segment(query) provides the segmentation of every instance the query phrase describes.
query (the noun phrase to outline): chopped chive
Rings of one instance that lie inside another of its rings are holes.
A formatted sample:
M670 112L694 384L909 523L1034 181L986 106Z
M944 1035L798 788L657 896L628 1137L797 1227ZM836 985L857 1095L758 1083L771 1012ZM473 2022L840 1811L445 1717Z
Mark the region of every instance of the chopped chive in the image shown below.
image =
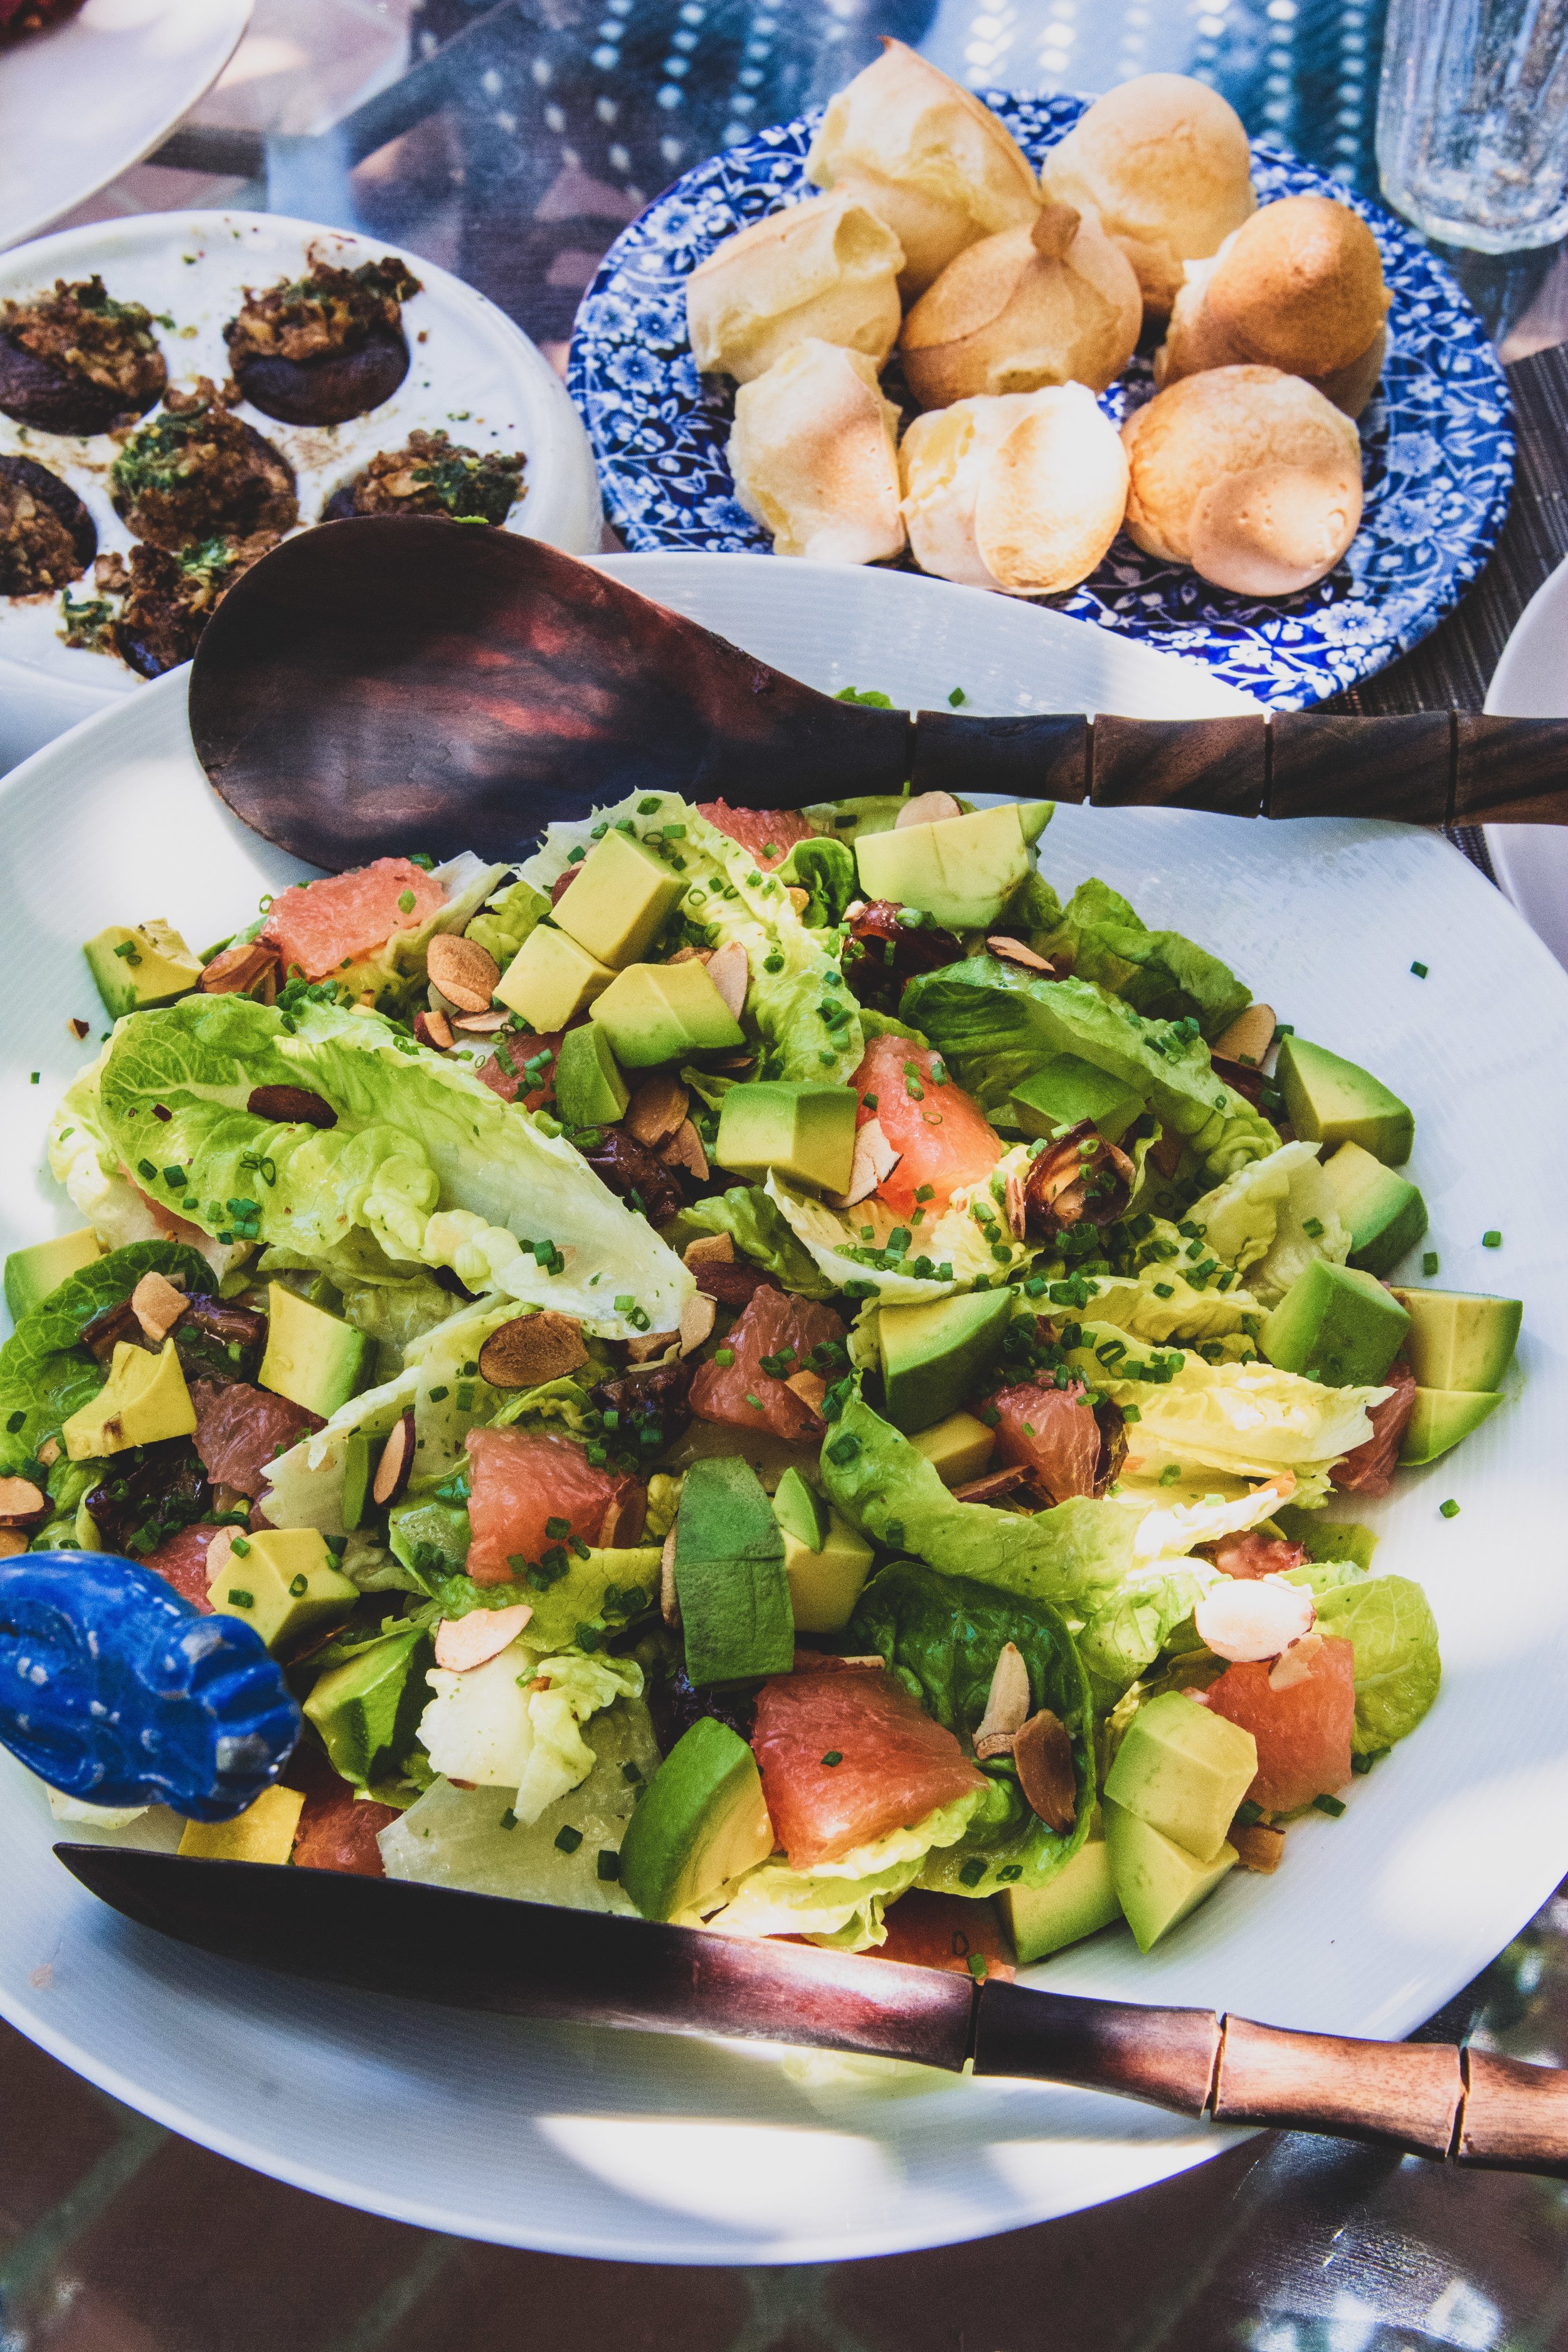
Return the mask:
M640 1783L643 1776L640 1767L635 1761L626 1761L621 1768L624 1780L632 1784Z
M1410 966L1410 971L1415 976L1424 979L1428 975L1429 967L1424 961L1413 961Z
M226 1596L228 1602L239 1608L249 1608L254 1606L254 1595L249 1591L230 1588Z
M1325 1229L1321 1221L1314 1216L1303 1221L1302 1230L1310 1238L1316 1239L1321 1238Z
M823 1766L832 1768L841 1764L843 1760L842 1751L835 1749L825 1752L820 1760Z
M570 1826L563 1826L558 1832L553 1843L557 1850L566 1853L574 1853L583 1843L583 1832Z
M612 1850L605 1849L598 1852L596 1859L596 1874L599 1881L609 1882L619 1880L620 1867L618 1853Z
M514 1809L508 1807L500 1817L499 1826L504 1831L510 1831L518 1827L518 1820Z
M1317 1796L1312 1801L1314 1808L1332 1818L1339 1818L1345 1812L1346 1807L1343 1801L1332 1795L1325 1793Z
M400 894L397 904L401 912L406 914L413 911L416 904L415 895L412 890L406 889Z
M734 1351L727 1348L720 1348L715 1351L714 1361L721 1369L728 1369L733 1366L736 1360Z
M1163 1486L1170 1486L1179 1482L1182 1473L1179 1465L1170 1463L1160 1474L1159 1484Z
M976 1951L969 1954L966 1959L966 1969L977 1982L984 1982L988 1975L988 1963L984 1954Z
M1254 1801L1245 1799L1237 1808L1235 1818L1237 1824L1246 1828L1255 1825L1263 1819L1263 1808Z
M948 697L950 707L956 709L962 706L967 699L965 690L956 686L950 693Z
M300 1597L309 1590L309 1577L302 1571L291 1580L289 1587L289 1594L294 1597Z
M986 1865L983 1858L974 1857L963 1864L958 1874L961 1884L973 1887L980 1883L985 1875Z
M1430 1277L1436 1276L1439 1270L1439 1256L1436 1251L1428 1251L1423 1254L1422 1267L1424 1276Z
M1490 1249L1496 1249L1501 1246L1503 1238L1500 1230L1491 1229L1482 1234L1482 1246Z
M449 1392L446 1385L440 1385L431 1389L428 1392L428 1401L433 1403L437 1403L446 1400Z
M752 1409L760 1412L763 1410L763 1402L754 1393L748 1391L744 1397L744 1402Z
M1456 1499L1448 1498L1439 1506L1440 1515L1449 1520L1459 1514L1461 1507Z
M247 1538L237 1536L232 1540L232 1551L241 1557L247 1557L252 1548Z

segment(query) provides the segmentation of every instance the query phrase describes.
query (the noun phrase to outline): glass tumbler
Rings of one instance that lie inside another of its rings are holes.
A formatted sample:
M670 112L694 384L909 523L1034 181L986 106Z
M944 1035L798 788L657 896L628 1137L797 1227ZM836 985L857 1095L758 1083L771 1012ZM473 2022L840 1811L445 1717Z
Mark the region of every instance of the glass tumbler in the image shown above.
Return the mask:
M1375 136L1382 184L1386 200L1430 237L1493 255L1546 245L1568 235L1568 0L1389 0Z

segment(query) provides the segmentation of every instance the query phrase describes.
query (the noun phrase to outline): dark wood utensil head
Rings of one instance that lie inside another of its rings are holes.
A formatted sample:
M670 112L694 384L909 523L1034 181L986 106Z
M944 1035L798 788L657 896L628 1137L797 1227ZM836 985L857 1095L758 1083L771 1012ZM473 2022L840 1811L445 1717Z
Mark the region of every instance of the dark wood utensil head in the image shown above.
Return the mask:
M519 855L550 819L575 816L640 789L765 807L795 806L843 794L900 791L909 772L908 716L836 702L580 562L517 534L416 518L355 518L316 528L279 545L234 586L204 635L192 675L189 714L197 754L217 791L247 824L295 855L333 870L411 846L442 857L467 849L500 860Z

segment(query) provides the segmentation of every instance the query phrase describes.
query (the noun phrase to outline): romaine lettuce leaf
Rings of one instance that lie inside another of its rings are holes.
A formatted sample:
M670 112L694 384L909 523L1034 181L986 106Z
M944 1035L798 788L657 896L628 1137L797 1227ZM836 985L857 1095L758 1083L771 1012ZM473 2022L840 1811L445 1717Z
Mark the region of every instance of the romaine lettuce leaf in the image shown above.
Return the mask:
M707 1925L722 1932L744 1936L796 1935L839 1948L863 1951L885 1942L884 1907L914 1884L932 1849L956 1845L984 1793L977 1790L936 1810L910 1826L899 1828L807 1873L793 1869L784 1855L774 1855L721 1888L718 1908L706 1905L687 1924L705 1916Z
M819 1270L809 1252L795 1237L778 1204L762 1188L737 1184L722 1193L710 1195L682 1211L663 1229L664 1236L679 1251L702 1234L727 1233L743 1255L775 1275L789 1292L820 1301L834 1296L836 1286Z
M425 1677L434 1696L421 1716L417 1736L437 1774L479 1786L516 1789L512 1809L520 1824L527 1826L590 1774L595 1759L579 1727L623 1696L641 1697L644 1675L635 1659L619 1657L542 1654L525 1636L482 1665L458 1674L433 1666Z
M1101 880L1089 879L1079 885L1057 923L1039 942L1037 950L1048 958L1065 954L1076 977L1101 985L1149 1018L1171 1020L1195 1016L1205 1038L1215 1039L1251 1000L1250 992L1220 961L1176 931L1148 929L1126 899Z
M69 1276L25 1317L0 1349L0 1466L5 1475L21 1475L35 1461L38 1445L58 1433L64 1422L100 1393L108 1373L80 1341L81 1329L98 1314L127 1299L145 1274L156 1271L194 1293L210 1284L210 1270L198 1253L174 1241L157 1239L133 1243L110 1253Z
M467 925L467 935L486 949L503 971L541 919L551 910L549 896L519 877L487 899L483 910Z
M107 1253L138 1242L154 1241L165 1235L146 1196L132 1180L106 1130L100 1095L101 1075L121 1024L117 1024L97 1058L79 1071L56 1108L50 1123L47 1148L49 1167ZM221 1244L192 1227L190 1246L198 1248L215 1282L254 1254L254 1245L246 1240Z
M1084 1622L1078 1635L1079 1654L1101 1697L1108 1702L1120 1695L1144 1674L1211 1585L1219 1579L1220 1571L1197 1559L1174 1567L1168 1563L1132 1572L1120 1588L1100 1599Z
M921 1303L961 1290L999 1285L1029 1265L1037 1253L1037 1244L1013 1236L1001 1212L1008 1176L1026 1166L1027 1148L1021 1145L1005 1154L988 1178L958 1189L940 1217L913 1230L873 1197L847 1211L838 1211L770 1170L765 1190L815 1263L830 1291L849 1287L851 1296L873 1296L886 1304ZM902 1256L889 1257L886 1244L893 1231L912 1236ZM973 1213L976 1202L993 1212L984 1228ZM922 1258L933 1271L925 1275L910 1271ZM949 1265L951 1276L940 1278L933 1269Z
M1314 1258L1342 1265L1348 1257L1351 1237L1336 1212L1335 1197L1320 1163L1318 1144L1297 1139L1242 1169L1191 1205L1187 1221L1203 1228L1205 1249L1247 1276L1248 1288L1263 1308L1275 1305Z
M837 924L858 892L857 865L853 853L841 839L819 836L796 842L778 871L786 887L805 887L811 896L803 919L808 928L818 929Z
M1131 1433L1123 1477L1148 1480L1184 1469L1213 1470L1236 1479L1266 1478L1287 1469L1298 1476L1323 1471L1373 1434L1366 1410L1393 1392L1385 1388L1332 1388L1279 1370L1260 1360L1211 1364L1189 1352L1173 1378L1163 1385L1118 1380L1108 1367L1101 1380L1118 1404L1136 1403L1140 1417Z
M1423 1590L1412 1580L1394 1576L1380 1576L1340 1583L1318 1596L1318 1631L1351 1639L1354 1654L1355 1717L1352 1745L1356 1755L1381 1754L1415 1727L1434 1702L1442 1680L1437 1626Z

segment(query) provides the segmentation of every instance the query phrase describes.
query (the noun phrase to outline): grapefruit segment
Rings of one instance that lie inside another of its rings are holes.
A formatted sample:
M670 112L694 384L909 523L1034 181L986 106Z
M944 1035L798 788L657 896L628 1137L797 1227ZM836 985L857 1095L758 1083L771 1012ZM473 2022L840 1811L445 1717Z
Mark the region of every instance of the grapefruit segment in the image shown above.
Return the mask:
M807 1871L922 1817L984 1785L984 1776L963 1754L956 1738L924 1712L886 1670L858 1668L774 1677L760 1692L752 1740L769 1810L792 1866Z
M1343 1786L1352 1777L1352 1733L1354 1720L1353 1650L1348 1639L1325 1637L1292 1680L1274 1682L1267 1661L1233 1664L1206 1691L1208 1707L1254 1735L1259 1768L1247 1795L1268 1812L1289 1812Z
M816 836L816 830L798 811L734 808L721 800L698 805L698 814L721 833L751 852L760 872L769 872L784 862L794 844Z
M1075 1382L1065 1390L1027 1383L998 1391L988 1402L996 1414L996 1455L1002 1463L1027 1466L1037 1483L1054 1503L1095 1495L1102 1435L1082 1383Z
M704 1362L693 1381L689 1395L692 1412L700 1418L752 1431L766 1429L790 1444L821 1435L824 1423L815 1407L785 1385L791 1377L803 1370L815 1370L830 1381L845 1368L843 1351L812 1361L813 1350L842 1342L846 1328L837 1312L816 1302L792 1297L774 1287L757 1287L721 1347L733 1363Z
M140 1563L164 1579L182 1597L192 1603L201 1613L212 1613L213 1605L208 1594L207 1551L213 1538L219 1530L211 1524L188 1526L164 1539Z
M260 936L278 949L287 978L300 973L312 983L374 954L398 930L420 929L447 903L445 887L430 873L405 858L382 857L365 866L288 888L275 898Z
M1378 1496L1389 1491L1402 1438L1416 1404L1417 1385L1411 1369L1402 1358L1392 1363L1383 1384L1392 1388L1394 1392L1381 1403L1367 1409L1374 1436L1347 1454L1330 1473L1331 1484L1340 1490Z
M877 1118L890 1148L901 1155L898 1165L879 1186L877 1196L900 1217L910 1217L920 1207L924 1223L932 1223L946 1208L954 1190L987 1177L1002 1155L1002 1142L973 1100L947 1077L940 1056L909 1039L890 1034L873 1038L851 1082L859 1097L858 1126Z
M476 1428L465 1440L472 1475L468 1511L472 1538L466 1570L479 1583L512 1581L552 1552L574 1540L597 1548L607 1521L614 1523L617 1544L623 1548L639 1537L647 1492L637 1479L590 1465L584 1447L569 1438L508 1428Z

